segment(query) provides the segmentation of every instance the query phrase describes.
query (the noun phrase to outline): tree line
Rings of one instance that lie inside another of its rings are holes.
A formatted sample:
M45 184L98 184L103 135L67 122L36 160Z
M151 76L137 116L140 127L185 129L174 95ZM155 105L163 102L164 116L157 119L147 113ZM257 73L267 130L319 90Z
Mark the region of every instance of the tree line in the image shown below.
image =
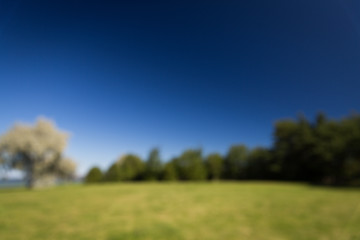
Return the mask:
M159 149L153 149L145 160L134 154L124 155L111 165L106 171L102 172L100 168L96 167L91 168L84 179L86 183L129 181L193 181L216 180L273 180L298 181L332 185L360 185L360 116L355 114L339 120L328 119L324 114L319 113L314 121L310 121L303 116L299 116L296 120L283 120L276 122L273 132L273 142L271 148L259 147L251 149L242 144L231 146L225 156L215 152L204 157L201 149L187 149L179 156L164 162L160 158Z

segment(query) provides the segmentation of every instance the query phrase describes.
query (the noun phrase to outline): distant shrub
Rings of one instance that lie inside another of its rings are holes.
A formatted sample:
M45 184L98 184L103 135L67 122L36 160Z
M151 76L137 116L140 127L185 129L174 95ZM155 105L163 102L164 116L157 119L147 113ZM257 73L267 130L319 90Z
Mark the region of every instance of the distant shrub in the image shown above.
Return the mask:
M102 181L103 177L103 173L101 171L98 167L95 167L91 168L87 175L86 174L85 181L87 183L96 183Z

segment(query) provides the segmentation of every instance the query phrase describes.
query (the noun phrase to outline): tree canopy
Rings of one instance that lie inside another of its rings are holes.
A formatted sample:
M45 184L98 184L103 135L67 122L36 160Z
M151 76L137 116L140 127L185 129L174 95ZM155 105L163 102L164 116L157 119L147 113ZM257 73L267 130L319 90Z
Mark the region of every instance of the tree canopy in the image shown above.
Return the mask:
M154 149L152 149L149 155L149 157L145 164L145 172L144 176L146 180L159 180L160 176L161 176L162 166L162 162L161 162L159 150L156 148Z
M85 182L88 183L97 183L103 181L103 174L99 167L94 167L92 168L91 168L85 178Z
M136 155L132 154L128 154L123 156L117 161L119 168L120 179L125 181L136 180L141 180L143 177L145 166L141 158Z
M224 170L223 175L225 179L240 179L245 177L245 174L246 162L249 152L248 148L244 145L240 145L235 145L230 148L224 160Z
M39 118L34 126L22 124L17 124L2 136L0 138L0 159L2 159L2 164L5 164L9 168L15 168L25 172L25 179L28 187L31 188L54 183L56 178L71 178L75 173L76 165L71 159L67 158L62 154L66 146L68 138L68 134L57 129L54 123L47 119L43 118Z
M178 175L181 180L205 180L207 176L206 171L206 169L203 163L202 156L202 151L200 150L196 150L190 149L183 152L180 157L176 158L174 162Z
M205 164L208 175L208 178L212 180L218 180L222 177L221 176L223 169L223 160L222 156L218 153L214 153L209 155L208 155L206 159L205 160Z

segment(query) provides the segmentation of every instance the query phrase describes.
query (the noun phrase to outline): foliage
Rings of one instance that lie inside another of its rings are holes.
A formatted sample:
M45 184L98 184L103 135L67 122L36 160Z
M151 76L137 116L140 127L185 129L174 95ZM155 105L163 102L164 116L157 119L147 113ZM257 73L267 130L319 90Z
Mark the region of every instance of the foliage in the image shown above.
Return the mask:
M209 179L214 180L219 180L223 171L223 159L221 155L217 153L213 153L213 154L208 155L206 159L205 160L205 165L207 170L208 176Z
M106 172L104 176L104 180L109 182L120 181L121 179L120 167L118 163L113 163Z
M143 176L145 168L144 164L141 159L137 156L132 154L127 154L120 158L117 163L118 163L120 172L120 179L124 181L136 180L140 180Z
M90 169L85 178L85 182L88 183L97 183L102 181L103 179L103 174L99 167L94 167Z
M105 174L104 180L107 181L122 181L141 180L143 177L145 167L143 162L142 161L138 156L132 154L128 154L123 156L113 164L112 164L108 170Z
M317 182L327 184L345 184L355 178L359 178L360 172L357 167L360 162L359 146L360 140L360 116L355 115L348 118L337 121L327 119L324 114L319 114L314 124L302 117L295 121L281 121L276 124L274 136L275 140L274 148L275 156L281 163L281 167L282 177L287 180L295 180Z
M202 160L202 151L200 150L191 150L191 149L183 152L180 157L176 158L174 161L175 166L177 170L179 177L180 180L191 180L195 181L200 180L205 180L207 176L206 170Z
M247 177L250 179L272 179L276 173L274 169L275 162L274 164L273 160L272 155L270 151L268 149L259 147L254 149L249 153L247 166L246 169Z
M144 176L146 180L159 180L161 175L162 169L162 163L160 157L159 150L155 148L156 149L151 150L149 157L145 165L145 172Z
M179 178L177 173L175 164L176 160L177 159L173 159L173 160L165 164L165 166L164 166L161 179L165 181L175 181Z
M226 179L241 179L245 178L246 174L245 169L246 169L247 159L249 152L248 148L244 145L233 145L229 150L227 155L224 160L224 168L223 177Z
M55 125L50 121L43 118L39 118L34 126L32 126L21 124L17 124L0 138L0 155L2 160L2 164L6 164L10 168L14 168L19 169L25 172L25 179L29 188L37 187L53 183L57 177L60 178L70 178L74 176L76 165L72 160L63 156L63 152L67 142L68 134L57 129Z

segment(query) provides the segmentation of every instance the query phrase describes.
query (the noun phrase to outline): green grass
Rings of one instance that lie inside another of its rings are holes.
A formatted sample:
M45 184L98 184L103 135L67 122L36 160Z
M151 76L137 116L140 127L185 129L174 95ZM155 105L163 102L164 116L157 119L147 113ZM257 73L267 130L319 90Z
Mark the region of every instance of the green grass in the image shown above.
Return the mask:
M360 240L360 190L323 188L297 184L283 183L246 182L242 183L154 183L114 184L83 186L81 185L65 186L49 189L30 191L23 189L0 189L0 240L42 239L63 240L100 239L108 240L163 239L186 239L203 240L219 239L223 240L242 239L261 239L348 240Z

